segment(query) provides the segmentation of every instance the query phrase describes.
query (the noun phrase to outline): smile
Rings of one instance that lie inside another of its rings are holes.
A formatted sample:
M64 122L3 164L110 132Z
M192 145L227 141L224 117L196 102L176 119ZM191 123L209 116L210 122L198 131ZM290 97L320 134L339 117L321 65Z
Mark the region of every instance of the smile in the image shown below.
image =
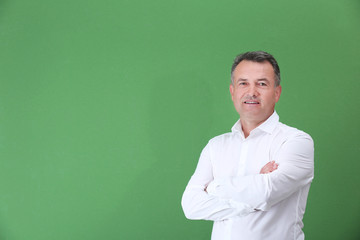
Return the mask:
M259 102L253 101L244 101L245 104L259 104Z

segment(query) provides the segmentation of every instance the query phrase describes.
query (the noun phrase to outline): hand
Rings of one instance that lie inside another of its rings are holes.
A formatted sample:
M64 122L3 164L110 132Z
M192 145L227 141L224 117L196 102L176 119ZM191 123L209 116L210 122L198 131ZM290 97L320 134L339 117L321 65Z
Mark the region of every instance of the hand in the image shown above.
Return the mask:
M274 162L276 161L271 161L269 162L265 165L263 167L260 172L260 174L265 174L270 173L274 171L278 168L278 164L276 163Z
M206 186L204 190L206 193L211 195L215 193L214 192L216 187L216 185L214 185L214 180L212 181Z

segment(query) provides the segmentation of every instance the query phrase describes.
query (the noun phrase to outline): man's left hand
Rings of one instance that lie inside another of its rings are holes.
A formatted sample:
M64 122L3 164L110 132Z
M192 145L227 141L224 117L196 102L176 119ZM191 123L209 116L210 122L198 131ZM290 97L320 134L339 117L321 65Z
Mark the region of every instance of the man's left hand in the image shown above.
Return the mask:
M269 162L261 169L260 174L265 174L270 173L274 171L278 168L278 164L276 163L274 162L276 161L271 161Z

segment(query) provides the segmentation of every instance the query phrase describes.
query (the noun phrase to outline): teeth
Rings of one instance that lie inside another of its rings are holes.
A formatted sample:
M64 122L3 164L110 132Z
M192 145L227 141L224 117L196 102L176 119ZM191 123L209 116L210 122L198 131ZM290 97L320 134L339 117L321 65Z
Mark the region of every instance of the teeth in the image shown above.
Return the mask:
M244 101L246 102L244 103L253 104L257 104L257 102Z

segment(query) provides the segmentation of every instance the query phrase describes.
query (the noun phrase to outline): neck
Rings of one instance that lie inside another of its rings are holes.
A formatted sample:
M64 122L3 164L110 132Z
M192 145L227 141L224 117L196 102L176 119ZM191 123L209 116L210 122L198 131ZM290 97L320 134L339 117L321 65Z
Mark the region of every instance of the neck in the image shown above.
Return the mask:
M247 138L250 134L251 131L260 125L260 124L264 122L265 121L260 122L256 122L241 120L240 118L242 128L244 135L245 138Z
M274 111L272 113L264 116L259 119L259 116L258 118L246 116L240 117L241 127L242 125L242 130L244 134L245 138L247 138L250 134L251 131L263 123L269 118L270 118Z

